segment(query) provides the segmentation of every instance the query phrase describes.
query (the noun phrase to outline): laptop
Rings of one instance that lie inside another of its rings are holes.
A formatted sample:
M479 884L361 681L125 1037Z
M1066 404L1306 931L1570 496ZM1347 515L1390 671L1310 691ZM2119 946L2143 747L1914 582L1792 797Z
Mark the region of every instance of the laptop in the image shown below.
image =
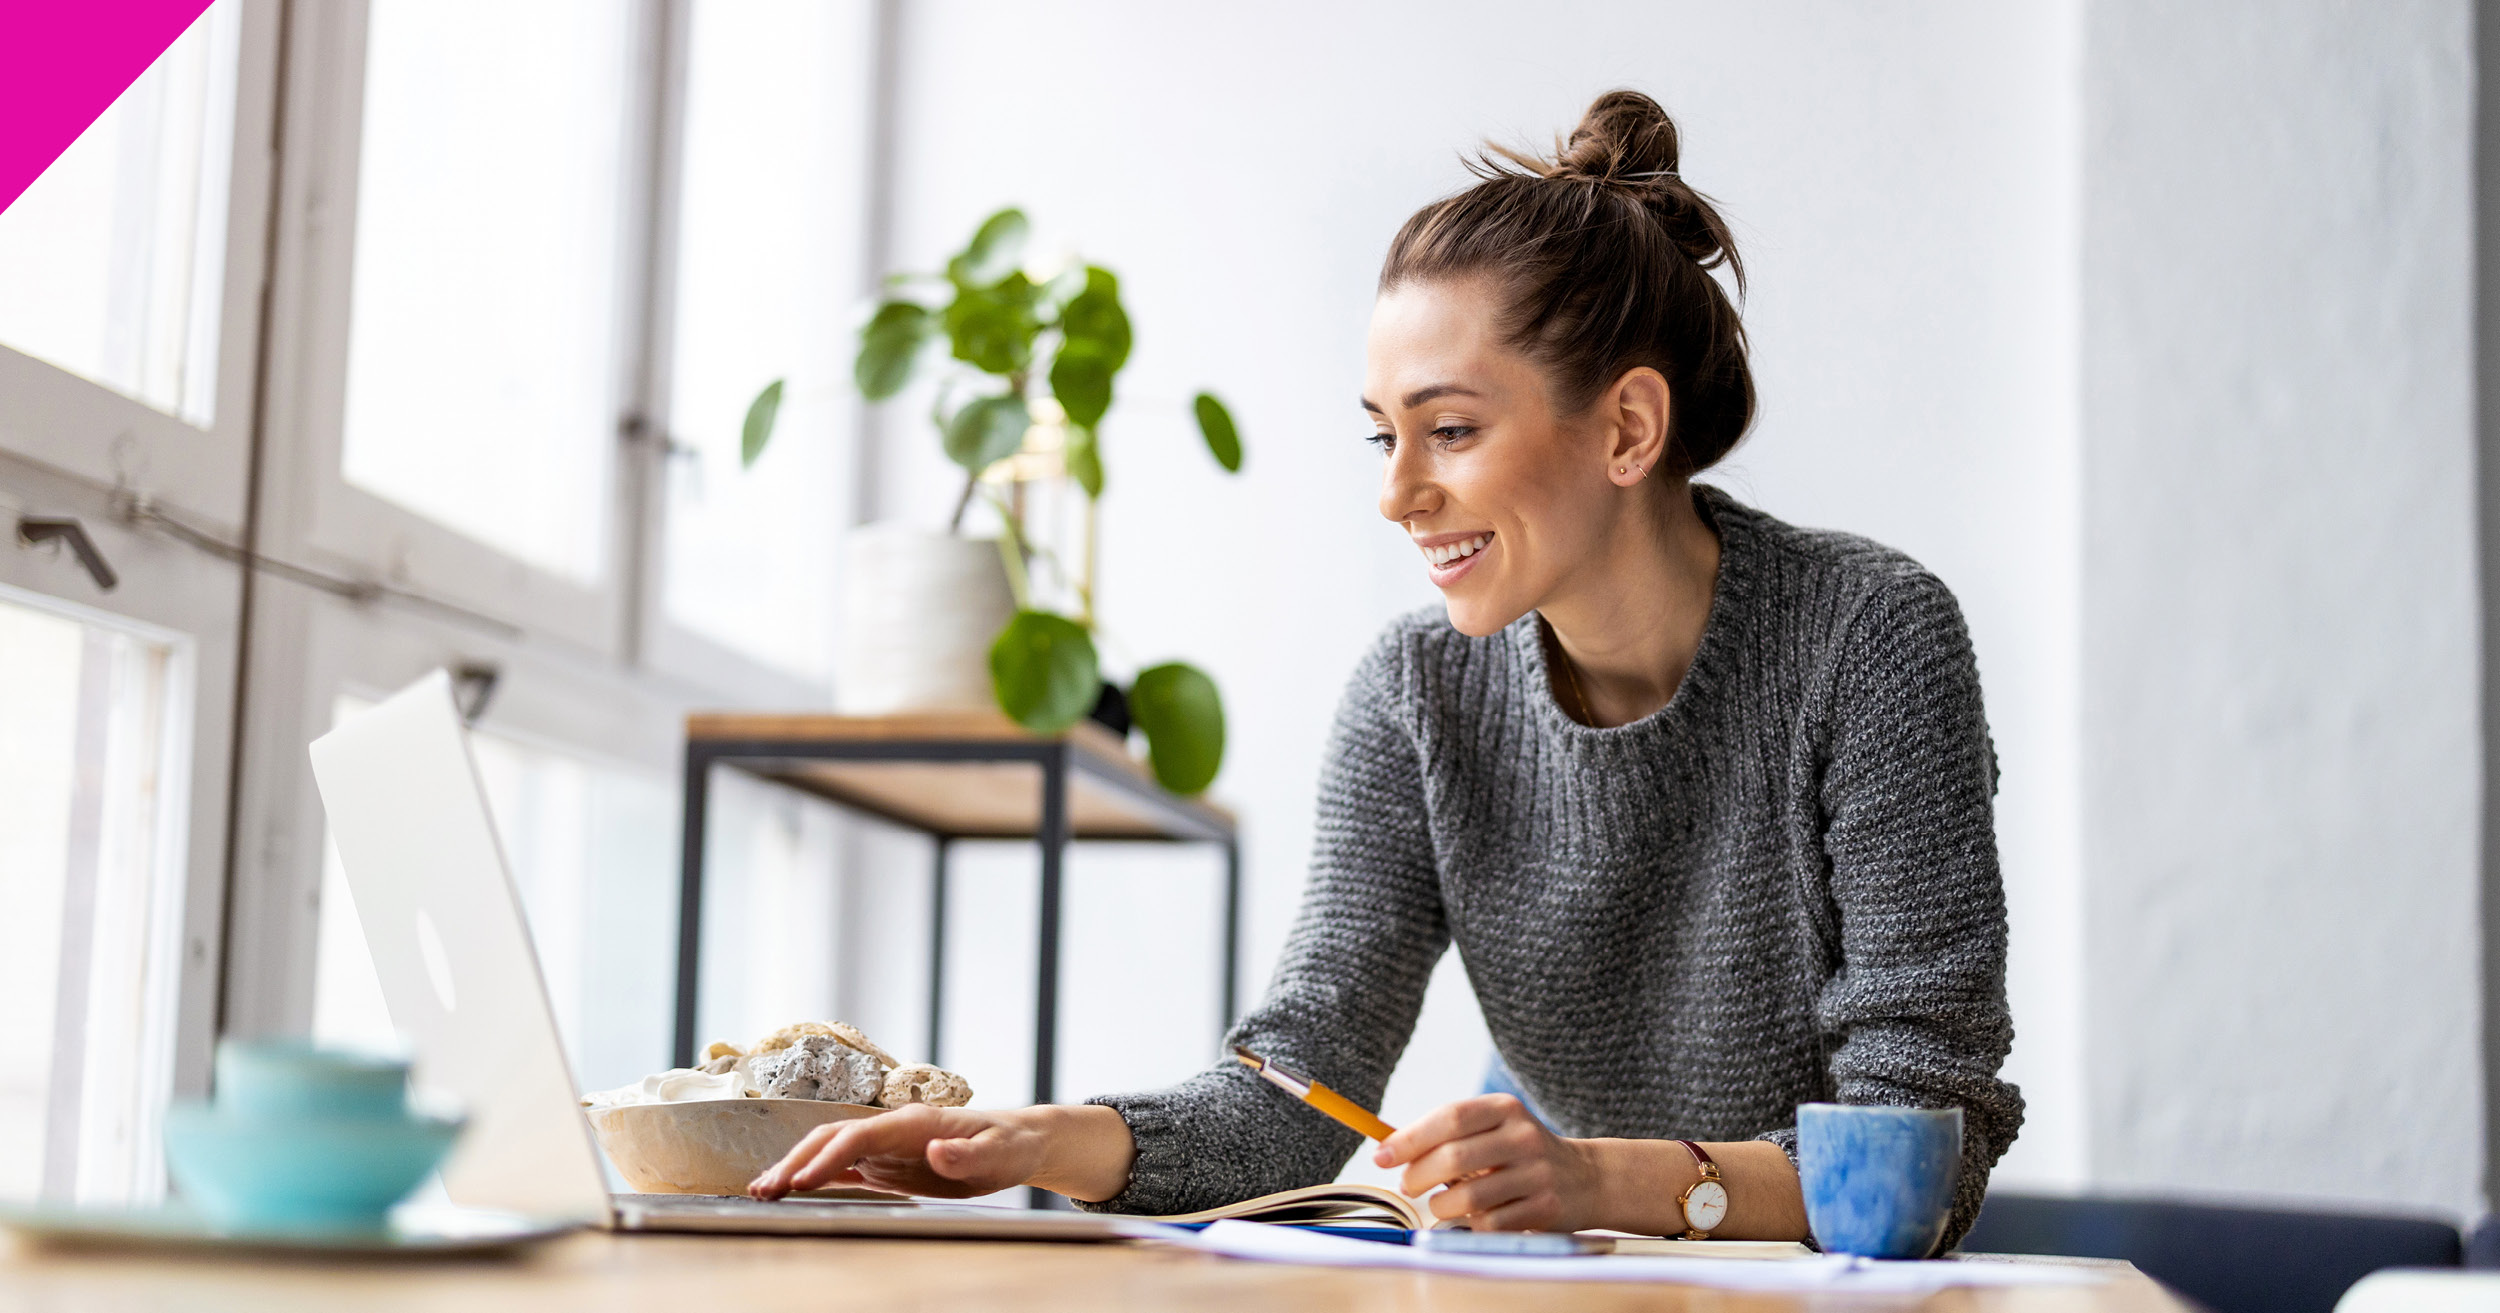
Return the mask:
M1137 1219L1079 1213L909 1201L795 1200L768 1202L732 1197L609 1193L602 1161L559 1036L531 939L446 672L437 670L310 744L312 767L392 1022L412 1041L420 1078L462 1102L469 1125L441 1171L443 1187L455 1205L569 1219L615 1230L1104 1241L1152 1235L1160 1229Z

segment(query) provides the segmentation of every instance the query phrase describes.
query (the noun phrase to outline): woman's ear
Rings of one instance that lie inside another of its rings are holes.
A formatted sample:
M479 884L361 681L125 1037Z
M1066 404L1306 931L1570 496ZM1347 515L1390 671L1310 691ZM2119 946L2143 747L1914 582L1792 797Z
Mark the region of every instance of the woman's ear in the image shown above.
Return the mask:
M1671 397L1666 381L1657 370L1644 366L1629 370L1616 381L1600 401L1601 413L1611 421L1611 439L1608 451L1608 479L1619 487L1632 487L1657 470L1667 453L1667 434L1671 411Z

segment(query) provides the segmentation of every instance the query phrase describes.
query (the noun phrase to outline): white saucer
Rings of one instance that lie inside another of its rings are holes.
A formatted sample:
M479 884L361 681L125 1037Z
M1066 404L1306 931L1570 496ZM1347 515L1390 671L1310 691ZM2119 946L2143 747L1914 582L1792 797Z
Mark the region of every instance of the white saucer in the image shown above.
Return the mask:
M382 1229L221 1228L179 1203L144 1209L87 1209L56 1207L0 1207L0 1225L44 1246L126 1250L243 1251L364 1257L478 1256L508 1252L582 1228L583 1222L485 1210L430 1206L401 1208Z

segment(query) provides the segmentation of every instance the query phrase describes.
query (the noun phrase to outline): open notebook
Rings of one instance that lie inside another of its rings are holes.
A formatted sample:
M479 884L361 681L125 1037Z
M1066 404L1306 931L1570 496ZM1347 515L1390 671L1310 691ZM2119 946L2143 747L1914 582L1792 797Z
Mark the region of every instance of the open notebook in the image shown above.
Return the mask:
M1334 1183L1279 1192L1212 1209L1148 1219L1168 1223L1200 1223L1231 1219L1268 1223L1323 1223L1336 1226L1413 1230L1449 1228L1453 1223L1433 1218L1423 1200L1409 1198L1383 1186L1356 1183ZM1623 1232L1599 1230L1588 1233L1617 1239L1617 1253L1655 1256L1766 1260L1801 1260L1819 1257L1808 1245L1789 1241L1689 1240L1631 1235Z
M1430 1229L1440 1224L1421 1202L1382 1186L1357 1183L1333 1183L1282 1191L1220 1207L1150 1219L1168 1223L1194 1223L1230 1219L1277 1223L1320 1222L1345 1226L1376 1226L1406 1230Z

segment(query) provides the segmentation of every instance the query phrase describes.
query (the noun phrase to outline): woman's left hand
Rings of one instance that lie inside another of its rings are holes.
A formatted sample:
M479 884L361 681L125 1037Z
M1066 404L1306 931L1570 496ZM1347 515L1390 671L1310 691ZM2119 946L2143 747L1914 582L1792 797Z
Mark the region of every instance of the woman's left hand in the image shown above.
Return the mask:
M1427 1203L1433 1215L1443 1219L1465 1218L1474 1230L1572 1231L1595 1225L1599 1174L1594 1157L1582 1143L1555 1135L1510 1094L1476 1096L1442 1106L1394 1133L1373 1155L1382 1168L1405 1166L1401 1189L1413 1198L1441 1188Z

